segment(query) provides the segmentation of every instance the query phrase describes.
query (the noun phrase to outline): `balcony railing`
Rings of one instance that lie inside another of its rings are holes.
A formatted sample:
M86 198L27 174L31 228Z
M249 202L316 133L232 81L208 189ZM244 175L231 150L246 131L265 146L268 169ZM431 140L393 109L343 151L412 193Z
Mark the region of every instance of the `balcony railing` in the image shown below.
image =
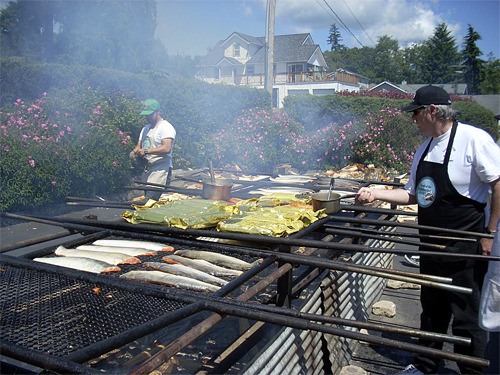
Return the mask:
M321 82L327 81L331 81L331 78L328 78L326 72L314 72L306 73L280 73L274 74L273 84L296 83ZM264 85L265 81L265 77L264 74L255 74L251 75L245 75L223 76L217 79L203 79L207 81L237 85L260 86Z
M324 82L342 82L350 84L359 84L359 80L357 76L342 74L334 75L330 73L322 72L309 72L307 73L303 72L301 73L278 73L273 75L273 84L301 83ZM229 75L218 78L203 78L204 81L212 83L222 83L230 85L261 86L265 85L265 78L264 74L253 74L249 75Z

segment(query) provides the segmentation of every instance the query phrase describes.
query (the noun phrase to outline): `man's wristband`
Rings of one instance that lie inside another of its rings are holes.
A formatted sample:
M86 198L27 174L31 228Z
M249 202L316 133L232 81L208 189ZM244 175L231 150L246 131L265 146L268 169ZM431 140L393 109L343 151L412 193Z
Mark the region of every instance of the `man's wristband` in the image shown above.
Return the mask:
M494 230L490 230L487 228L485 228L485 233L490 234L494 234L498 231Z
M148 155L149 151L148 153L148 149L144 149L144 155Z

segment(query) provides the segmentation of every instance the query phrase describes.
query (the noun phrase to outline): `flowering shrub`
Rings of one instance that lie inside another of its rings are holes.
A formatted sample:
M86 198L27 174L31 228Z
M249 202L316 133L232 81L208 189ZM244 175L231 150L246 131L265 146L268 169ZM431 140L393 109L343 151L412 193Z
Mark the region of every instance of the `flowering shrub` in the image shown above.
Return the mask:
M368 114L364 120L364 129L351 144L353 152L352 158L354 162L369 164L373 164L387 170L395 170L401 172L406 172L410 169L414 154L418 146L424 139L412 121L409 115L402 112L398 109L387 107L374 114Z
M107 105L106 99L102 98L96 106L96 93L89 90L81 93L78 101L83 108L90 103L94 104L86 111L76 112L68 111L65 104L66 99L61 97L50 97L45 93L31 104L18 99L12 109L0 112L0 169L2 184L0 191L0 210L34 207L50 202L54 202L68 195L92 196L97 193L104 193L123 188L124 182L130 178L131 165L127 155L132 147L130 136L122 131L118 127L106 114L105 109Z
M306 133L300 125L291 120L287 113L275 111L271 114L264 110L255 109L247 112L237 119L235 123L223 132L218 132L212 136L210 142L215 145L215 154L222 164L235 163L246 170L254 172L271 172L274 166L284 163L289 163L299 170L313 169L314 170L339 169L351 163L372 164L387 171L394 170L400 173L407 172L411 165L415 151L422 139L409 116L396 109L387 107L374 114L367 114L363 120L353 120L342 125L331 124L315 131Z
M271 173L276 165L291 162L300 165L305 162L302 157L307 151L303 142L299 142L304 136L304 130L302 126L289 118L285 112L277 110L271 112L264 109L255 108L246 111L225 129L211 135L208 141L212 146L215 157L222 164L236 164L247 171L266 173Z
M414 152L423 139L416 128L412 123L410 117L398 110L388 107L375 114L368 114L361 120L354 120L342 125L331 124L315 132L311 137L310 142L318 152L312 154L312 163L321 169L326 168L339 169L351 163L372 164L387 171L394 170L401 172L407 172L411 166Z

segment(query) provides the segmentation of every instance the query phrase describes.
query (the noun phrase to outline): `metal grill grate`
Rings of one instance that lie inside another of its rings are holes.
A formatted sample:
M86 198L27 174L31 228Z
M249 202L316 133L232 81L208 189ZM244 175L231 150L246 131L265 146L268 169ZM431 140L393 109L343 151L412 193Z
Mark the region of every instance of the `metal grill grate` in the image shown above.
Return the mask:
M175 301L143 295L70 278L55 274L0 264L0 324L3 340L15 344L57 356L64 356L159 317L168 312L181 309L184 305Z

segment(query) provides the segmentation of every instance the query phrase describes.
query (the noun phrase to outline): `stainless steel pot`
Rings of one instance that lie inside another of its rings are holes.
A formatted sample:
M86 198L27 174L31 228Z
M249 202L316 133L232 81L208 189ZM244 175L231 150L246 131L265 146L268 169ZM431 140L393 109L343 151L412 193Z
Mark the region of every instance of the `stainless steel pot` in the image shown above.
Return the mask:
M327 192L322 192L316 193L311 194L312 203L314 212L324 208L326 214L334 214L340 211L340 200L343 198L351 198L356 196L356 194L351 194L341 195L337 193L330 193L330 197L328 197L329 193Z
M205 199L216 200L223 200L228 201L230 198L230 192L233 185L232 180L228 179L215 179L213 180L204 180L203 185L203 196Z

